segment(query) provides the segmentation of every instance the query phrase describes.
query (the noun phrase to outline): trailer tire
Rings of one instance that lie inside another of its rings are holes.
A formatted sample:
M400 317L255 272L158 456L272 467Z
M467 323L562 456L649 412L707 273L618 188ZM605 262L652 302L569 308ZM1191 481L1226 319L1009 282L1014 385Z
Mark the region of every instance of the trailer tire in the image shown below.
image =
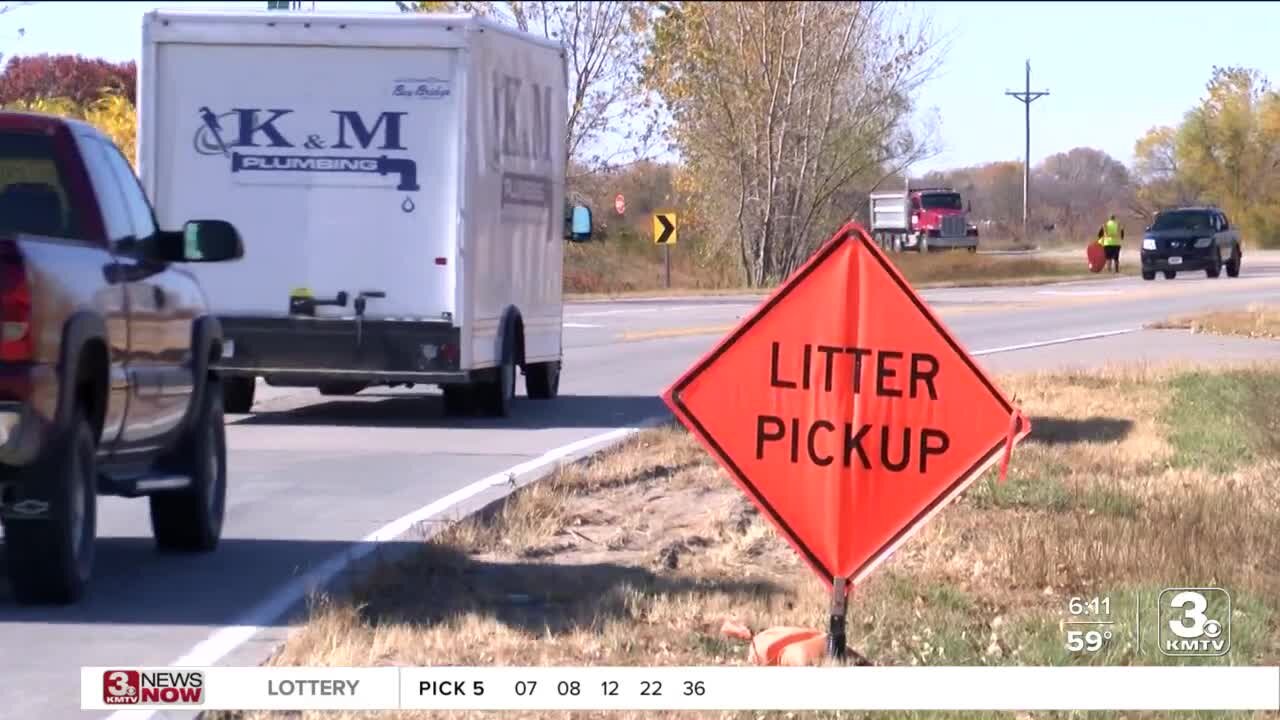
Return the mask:
M491 370L488 378L477 386L479 406L484 415L490 417L505 417L509 414L514 399L516 379L516 365L509 356L500 364Z
M901 253L903 249L902 239L900 235L894 234L892 237L891 243L892 251L895 253Z
M320 384L317 388L321 395L328 396L352 396L357 394L368 386L364 383L349 381L336 381Z
M222 384L222 393L225 412L239 414L250 413L253 404L256 387L256 378L252 376L244 377L240 376L224 377Z
M553 361L526 365L525 372L526 389L528 397L535 399L553 399L558 395L561 367L561 361Z
M443 396L444 411L447 416L458 417L470 414L474 405L473 401L474 397L473 388L468 385L446 385L441 388Z
M38 478L30 487L34 492L31 499L47 503L47 516L29 519L5 517L4 525L8 575L15 599L23 605L46 604L64 605L77 602L84 594L90 579L95 553L97 489L96 451L93 430L83 410L76 408L66 429L58 434L43 458L31 467Z

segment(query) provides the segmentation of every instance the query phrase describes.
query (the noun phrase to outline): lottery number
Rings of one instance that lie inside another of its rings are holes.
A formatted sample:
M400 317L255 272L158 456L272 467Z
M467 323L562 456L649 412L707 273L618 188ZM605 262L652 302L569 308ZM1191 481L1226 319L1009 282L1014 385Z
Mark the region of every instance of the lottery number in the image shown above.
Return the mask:
M641 696L661 696L661 682L653 681L655 682L642 681L641 686L642 684Z
M577 681L560 681L557 685L557 693L562 696L568 695L573 696L578 696L580 693L580 683Z

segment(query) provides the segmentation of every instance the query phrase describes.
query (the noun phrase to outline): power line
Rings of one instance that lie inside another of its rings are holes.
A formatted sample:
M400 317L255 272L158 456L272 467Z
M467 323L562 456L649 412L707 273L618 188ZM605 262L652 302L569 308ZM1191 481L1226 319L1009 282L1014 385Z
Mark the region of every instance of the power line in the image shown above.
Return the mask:
M1022 213L1022 240L1025 244L1028 240L1027 226L1028 222L1029 187L1030 171L1030 107L1032 102L1039 98L1050 94L1048 90L1040 91L1032 91L1030 84L1030 63L1028 58L1026 62L1025 90L1021 91L1006 91L1005 94L1015 98L1024 104L1025 112L1025 140Z

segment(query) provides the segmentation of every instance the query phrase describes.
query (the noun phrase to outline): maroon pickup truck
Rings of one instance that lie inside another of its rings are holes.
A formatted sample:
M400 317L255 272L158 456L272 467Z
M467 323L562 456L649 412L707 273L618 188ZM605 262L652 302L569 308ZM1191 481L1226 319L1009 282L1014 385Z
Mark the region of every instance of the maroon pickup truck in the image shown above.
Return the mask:
M210 365L220 357L221 331L195 278L177 263L234 260L244 253L236 228L219 220L192 220L179 233L157 229L152 209L128 161L106 135L79 121L35 114L0 112L0 518L7 569L14 595L22 603L71 603L81 598L92 574L98 494L149 498L153 534L160 549L205 552L215 549L222 531L226 485L222 390Z

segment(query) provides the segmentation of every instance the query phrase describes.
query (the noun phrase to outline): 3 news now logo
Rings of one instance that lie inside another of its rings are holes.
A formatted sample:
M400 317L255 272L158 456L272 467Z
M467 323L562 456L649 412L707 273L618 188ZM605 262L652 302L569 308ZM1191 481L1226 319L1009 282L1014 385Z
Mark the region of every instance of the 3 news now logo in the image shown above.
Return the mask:
M108 670L103 673L103 700L106 705L137 705L146 704L169 705L198 705L203 702L204 673L200 671L164 671Z

